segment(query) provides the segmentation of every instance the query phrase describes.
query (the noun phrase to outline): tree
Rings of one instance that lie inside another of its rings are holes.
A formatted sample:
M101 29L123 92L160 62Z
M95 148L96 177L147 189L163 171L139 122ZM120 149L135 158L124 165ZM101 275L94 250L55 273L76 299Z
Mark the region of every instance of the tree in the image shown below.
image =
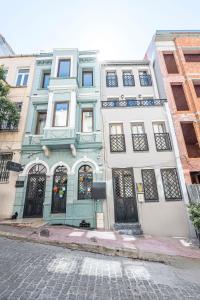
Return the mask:
M196 233L197 237L199 240L199 247L200 245L200 203L192 203L188 206L189 208L189 210L190 218L194 226Z
M20 115L16 106L13 102L11 102L8 96L9 94L9 85L6 83L5 78L5 71L1 65L0 67L0 129L15 129L17 128L20 116Z

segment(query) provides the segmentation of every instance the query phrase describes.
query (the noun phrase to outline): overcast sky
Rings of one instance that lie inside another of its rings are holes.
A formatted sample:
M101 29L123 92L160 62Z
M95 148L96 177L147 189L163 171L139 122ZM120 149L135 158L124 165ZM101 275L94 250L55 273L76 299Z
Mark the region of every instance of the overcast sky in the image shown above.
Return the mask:
M146 49L156 29L200 29L200 0L169 0L165 1L161 0L0 0L0 32L6 39L16 53L35 53L41 50L46 50L50 51L54 48L78 48L81 50L99 49L101 59L142 59Z

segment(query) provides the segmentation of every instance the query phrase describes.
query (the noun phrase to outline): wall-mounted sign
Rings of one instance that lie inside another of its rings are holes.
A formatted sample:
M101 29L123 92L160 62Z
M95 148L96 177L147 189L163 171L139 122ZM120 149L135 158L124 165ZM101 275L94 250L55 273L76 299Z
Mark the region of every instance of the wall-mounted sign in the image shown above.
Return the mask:
M140 183L135 184L137 185L137 192L139 193L143 193L144 192L143 189L143 185L144 184Z
M21 180L17 181L16 182L15 187L17 188L24 187L24 181L19 181Z
M95 199L106 199L106 183L104 182L93 182L92 193L92 198Z
M23 168L21 164L10 161L8 161L6 165L6 169L10 171L20 172L23 171Z

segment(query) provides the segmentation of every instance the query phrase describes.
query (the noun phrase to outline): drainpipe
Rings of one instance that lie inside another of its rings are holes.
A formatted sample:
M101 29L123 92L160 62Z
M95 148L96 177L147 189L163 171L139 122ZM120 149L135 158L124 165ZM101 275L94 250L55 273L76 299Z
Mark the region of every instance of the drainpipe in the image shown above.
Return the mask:
M72 156L75 157L76 157L76 149L74 144L70 144L70 148L72 152Z

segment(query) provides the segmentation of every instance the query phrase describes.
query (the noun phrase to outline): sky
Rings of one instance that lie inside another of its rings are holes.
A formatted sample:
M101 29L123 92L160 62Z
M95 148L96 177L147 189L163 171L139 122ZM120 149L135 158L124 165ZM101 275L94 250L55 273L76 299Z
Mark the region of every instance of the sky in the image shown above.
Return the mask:
M98 49L100 52L100 59L106 60L113 59L142 59L147 48L156 30L173 29L178 30L191 29L200 30L200 0L95 0L5 0L0 0L0 32L17 54L37 53L41 51L52 51L53 48L77 48L80 50L93 50Z

